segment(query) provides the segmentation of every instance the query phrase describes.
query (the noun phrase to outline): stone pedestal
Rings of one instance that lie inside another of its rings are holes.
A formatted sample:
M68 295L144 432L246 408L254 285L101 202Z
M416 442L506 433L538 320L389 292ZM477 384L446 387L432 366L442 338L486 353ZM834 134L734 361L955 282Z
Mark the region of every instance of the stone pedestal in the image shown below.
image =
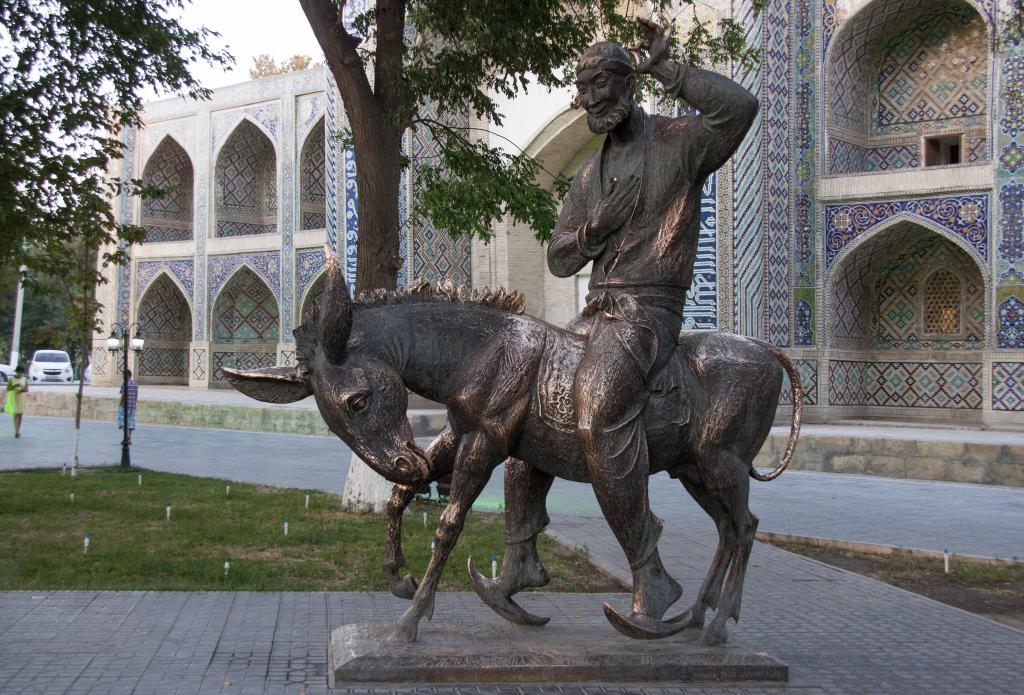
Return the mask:
M390 624L350 624L333 631L329 647L329 676L332 687L336 683L536 683L684 681L734 682L739 681L788 682L788 665L737 644L719 648L702 647L695 642L699 632L694 630L663 640L633 640L620 635L607 625L555 625L533 628L505 624L475 625L421 623L418 642L411 644L386 642L392 628Z

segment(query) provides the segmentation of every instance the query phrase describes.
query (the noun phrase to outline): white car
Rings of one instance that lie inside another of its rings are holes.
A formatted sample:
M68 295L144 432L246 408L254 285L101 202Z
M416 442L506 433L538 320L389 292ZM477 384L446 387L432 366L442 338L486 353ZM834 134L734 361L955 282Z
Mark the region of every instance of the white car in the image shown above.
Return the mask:
M13 377L15 368L13 365L4 364L0 363L0 383L4 383L9 379Z
M70 358L67 352L56 350L39 350L34 353L28 369L28 378L31 383L54 382L68 383L73 381L74 375Z

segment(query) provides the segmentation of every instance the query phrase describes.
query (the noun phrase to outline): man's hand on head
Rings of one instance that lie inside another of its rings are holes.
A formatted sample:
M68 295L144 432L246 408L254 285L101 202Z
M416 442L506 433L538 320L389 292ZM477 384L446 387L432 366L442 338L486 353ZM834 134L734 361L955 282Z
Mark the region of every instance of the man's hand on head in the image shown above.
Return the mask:
M649 73L669 55L670 39L674 30L672 24L665 17L661 16L661 25L643 17L637 17L637 22L642 33L639 43L633 50L639 60L637 69L639 73Z

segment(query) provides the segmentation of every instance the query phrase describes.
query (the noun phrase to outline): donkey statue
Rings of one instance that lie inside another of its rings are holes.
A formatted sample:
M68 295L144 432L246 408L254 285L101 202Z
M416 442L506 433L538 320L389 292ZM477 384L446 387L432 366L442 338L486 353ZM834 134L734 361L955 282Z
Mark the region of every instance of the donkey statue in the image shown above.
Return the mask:
M525 315L520 294L416 285L404 291L366 293L352 301L340 265L328 257L325 290L320 309L296 330L297 365L246 371L224 370L235 388L259 400L284 404L313 394L328 427L374 470L394 484L384 566L395 594L413 600L388 639L415 642L420 619L432 617L435 592L445 561L458 539L469 510L496 467L507 459L505 479L507 543L501 576L490 581L468 566L476 591L489 606L511 622L541 626L547 619L529 614L511 599L520 589L545 585L549 579L537 555L536 536L548 523L544 502L554 477L589 483L586 465L576 440L573 383L586 338ZM605 603L605 614L616 629L634 638L663 638L689 627L702 627L702 643L723 644L729 617L738 620L744 576L758 521L748 508L749 477L771 480L789 465L798 434L803 399L799 376L790 360L775 347L745 337L716 333L684 333L662 375L651 383L651 395L642 414L648 439L649 469L626 472L645 476L665 470L679 481L716 523L720 541L709 572L692 607L673 619L663 620L666 609L680 597L681 589L663 568L655 545L640 567L634 567L633 609L625 615ZM434 550L421 583L397 573L405 563L400 546L401 515L422 483L452 474L451 493L436 532ZM793 418L788 445L779 466L767 474L758 473L751 463L768 435L780 397L784 368L791 383ZM447 405L450 427L424 452L415 442L406 414L408 390ZM706 609L716 609L714 618L705 626Z

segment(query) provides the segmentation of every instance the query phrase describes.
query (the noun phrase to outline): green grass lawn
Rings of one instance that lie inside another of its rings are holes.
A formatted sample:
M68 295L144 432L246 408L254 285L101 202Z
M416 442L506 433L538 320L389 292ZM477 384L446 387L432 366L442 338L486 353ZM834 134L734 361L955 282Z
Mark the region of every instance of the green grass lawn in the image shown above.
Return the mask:
M308 511L304 507L304 491L231 482L230 499L224 494L227 481L142 470L100 469L82 470L74 480L53 469L0 473L0 589L306 590L388 590L382 567L385 518L341 512L339 496L312 492ZM491 555L503 556L504 530L502 515L473 513L449 561L440 585L443 590L470 590L466 557L473 555L481 572L489 575ZM543 535L538 542L542 558L552 578L549 591L601 591L618 590L579 554L570 552ZM425 568L441 506L414 502L403 526L403 549L411 572L418 577ZM83 536L91 534L89 553L83 553ZM289 522L289 535L282 533L285 516ZM421 522L424 508L428 513L428 527ZM165 506L172 507L171 520L166 521ZM224 573L225 557L231 562L227 577ZM136 481L140 471L144 477L142 487Z

